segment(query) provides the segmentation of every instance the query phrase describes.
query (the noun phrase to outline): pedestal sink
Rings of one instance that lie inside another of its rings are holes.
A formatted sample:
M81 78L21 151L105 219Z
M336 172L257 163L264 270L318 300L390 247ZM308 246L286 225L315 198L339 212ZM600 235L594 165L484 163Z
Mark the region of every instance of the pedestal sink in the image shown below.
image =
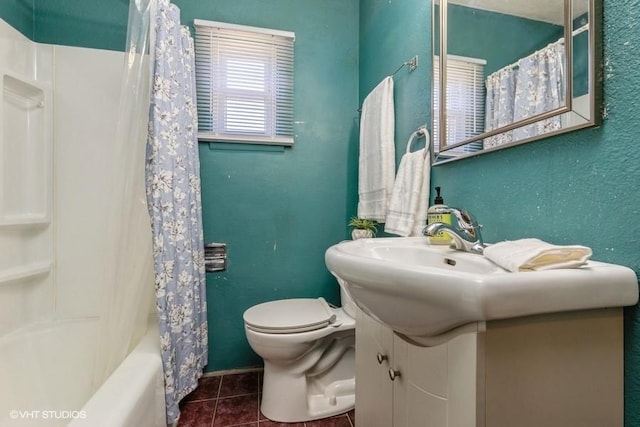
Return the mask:
M431 246L424 237L409 238L377 238L343 242L330 247L325 254L326 265L334 275L344 280L348 291L362 310L409 339L422 343L444 337L456 330L477 322L559 312L628 306L638 302L638 282L634 272L626 267L594 261L590 261L581 268L512 273L502 269L481 255L452 250L445 246Z

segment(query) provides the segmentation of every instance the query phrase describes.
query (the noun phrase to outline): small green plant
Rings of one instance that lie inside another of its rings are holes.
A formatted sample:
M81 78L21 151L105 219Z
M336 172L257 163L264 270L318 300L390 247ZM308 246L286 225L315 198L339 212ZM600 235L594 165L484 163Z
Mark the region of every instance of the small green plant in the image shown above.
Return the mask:
M377 231L378 222L374 220L363 218L353 216L350 220L348 225L354 229L358 229L371 231L374 236L376 235Z

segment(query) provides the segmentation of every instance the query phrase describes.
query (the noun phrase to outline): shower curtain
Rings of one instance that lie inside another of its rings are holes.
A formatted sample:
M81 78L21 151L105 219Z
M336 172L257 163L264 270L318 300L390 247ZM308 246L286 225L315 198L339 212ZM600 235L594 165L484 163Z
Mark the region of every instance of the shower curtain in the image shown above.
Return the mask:
M110 213L104 236L108 250L104 255L104 288L92 382L94 390L98 389L144 335L150 316L158 318L165 380L164 389L167 414L154 424L174 423L179 416L178 401L195 388L207 359L207 325L197 132L197 108L195 103L194 48L188 29L180 26L179 9L167 0L130 0L126 47L117 128L113 146L115 152L113 168L124 164L125 168L115 176L108 194ZM156 310L151 310L154 297L154 276Z
M486 80L485 132L487 131L511 124L514 120L514 104L516 87L515 82L516 69L513 67L506 67L488 76ZM507 144L513 140L513 131L509 131L490 137L484 139L484 148L488 148L499 145Z
M115 162L108 168L121 172L113 175L110 192L104 195L109 201L109 221L105 226L104 238L106 250L103 256L103 292L101 296L102 305L98 326L99 338L95 353L92 384L94 391L98 389L137 344L146 331L152 309L153 293L153 271L151 241L151 231L145 193L145 145L147 134L150 75L149 61L146 53L148 49L151 7L152 0L131 0L130 5L125 57L119 107L119 113L115 136L112 146Z
M154 68L149 119L146 172L147 201L153 231L153 256L155 268L156 303L159 319L161 347L165 379L165 397L167 408L167 423L174 423L179 417L178 402L196 387L207 359L208 337L205 286L204 256L197 135L197 112L195 88L195 70L194 45L188 29L180 25L180 10L167 0L159 0L157 5L154 56Z
M561 107L564 103L564 72L563 67L565 56L564 42L562 39L520 60L514 66L508 66L487 77L486 84L487 93L485 115L485 131L489 131L504 125L512 123ZM520 140L533 136L553 131L561 128L561 119L559 115L496 136L485 138L483 147L488 148L505 144L514 140Z

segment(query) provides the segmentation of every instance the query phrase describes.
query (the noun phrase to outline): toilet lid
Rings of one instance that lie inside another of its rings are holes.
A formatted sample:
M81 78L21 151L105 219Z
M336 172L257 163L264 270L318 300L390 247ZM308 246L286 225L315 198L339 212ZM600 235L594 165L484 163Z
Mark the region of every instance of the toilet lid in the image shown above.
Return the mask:
M336 316L322 297L315 299L287 299L268 302L256 305L246 310L243 316L244 321L248 328L258 332L271 333L290 333L310 331L326 327L331 323L335 321Z

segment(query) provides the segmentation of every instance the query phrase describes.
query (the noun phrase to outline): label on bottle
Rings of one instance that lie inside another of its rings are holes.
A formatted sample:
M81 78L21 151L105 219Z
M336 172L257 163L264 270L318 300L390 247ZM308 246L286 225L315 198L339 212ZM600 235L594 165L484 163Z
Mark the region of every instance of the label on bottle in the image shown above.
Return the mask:
M427 218L427 224L440 223L451 224L452 222L451 213L428 213ZM442 231L440 231L435 235L429 237L429 244L449 244L452 240L450 236Z

